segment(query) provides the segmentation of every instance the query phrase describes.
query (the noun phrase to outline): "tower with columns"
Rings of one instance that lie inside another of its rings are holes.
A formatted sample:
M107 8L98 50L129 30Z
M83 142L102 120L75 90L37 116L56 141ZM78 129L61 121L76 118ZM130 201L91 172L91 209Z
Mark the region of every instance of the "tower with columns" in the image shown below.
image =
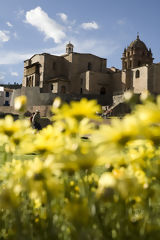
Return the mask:
M125 48L121 59L122 59L122 70L125 70L139 67L147 65L147 64L150 65L153 63L153 59L151 49L148 49L143 41L140 40L139 35L138 33L137 36L136 40L132 41L130 45L126 48L128 49Z

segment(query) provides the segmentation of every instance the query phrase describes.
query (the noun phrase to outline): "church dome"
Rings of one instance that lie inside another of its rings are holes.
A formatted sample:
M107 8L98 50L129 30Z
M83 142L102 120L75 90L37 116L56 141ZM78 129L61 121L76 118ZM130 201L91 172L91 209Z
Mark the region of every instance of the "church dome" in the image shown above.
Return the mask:
M130 46L127 48L132 48L137 49L138 48L146 50L148 50L144 42L140 40L139 35L137 35L137 39L131 42Z
M153 61L151 49L147 49L147 47L144 42L140 40L139 35L138 33L137 35L137 39L131 42L131 43L127 48L127 50L125 47L122 57L122 69L128 69L140 67L145 65L148 64L148 65L153 63Z

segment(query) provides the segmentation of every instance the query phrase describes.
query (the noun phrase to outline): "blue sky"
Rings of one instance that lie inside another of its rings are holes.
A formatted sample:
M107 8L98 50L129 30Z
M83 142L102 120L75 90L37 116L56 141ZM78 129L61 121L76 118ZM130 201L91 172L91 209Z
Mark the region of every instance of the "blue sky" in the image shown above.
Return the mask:
M135 39L138 31L140 35L140 39L146 43L147 47L152 49L154 62L159 62L160 54L160 1L158 0L95 0L0 0L0 83L16 82L21 83L23 76L23 61L28 58L37 53L41 53L46 52L52 54L59 55L65 53L65 45L70 40L74 45L74 51L77 52L91 53L107 59L107 67L114 66L121 69L121 58L124 48L128 46Z

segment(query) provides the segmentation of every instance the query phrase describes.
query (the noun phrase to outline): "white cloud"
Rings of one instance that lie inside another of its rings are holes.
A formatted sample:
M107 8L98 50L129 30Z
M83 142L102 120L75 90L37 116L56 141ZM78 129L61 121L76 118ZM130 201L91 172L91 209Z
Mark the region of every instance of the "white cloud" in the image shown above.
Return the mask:
M1 31L0 29L0 42L5 42L9 41L10 37L9 36L9 31Z
M100 57L102 57L106 58L114 53L119 47L119 45L117 43L107 39L102 40L100 39L88 39L83 41L83 43L82 45L82 41L79 40L74 42L74 40L72 41L75 47L75 51L81 52L84 53L90 53L96 55Z
M91 22L83 23L82 22L81 27L86 30L97 29L99 28L99 25L94 21Z
M71 37L70 40L71 42L74 46L74 51L77 52L84 53L88 53L96 55L100 57L102 57L106 58L114 53L119 47L119 46L116 42L106 39L103 40L99 39L86 39L88 40L82 39L84 40ZM66 45L68 42L63 42L65 43L58 44L56 47L48 49L44 49L44 52L47 52L54 55L61 55L65 53L65 49ZM82 43L83 41L83 45Z
M40 31L44 33L46 39L52 38L55 42L56 43L62 42L60 41L65 38L65 33L63 27L54 20L50 18L49 17L46 12L45 12L39 7L36 8L27 12L26 13L26 22L37 28Z
M117 22L118 25L124 25L126 23L125 19L119 19Z
M58 46L51 48L47 49L43 49L43 52L49 53L55 55L60 55L65 54L65 50L66 44L69 42L65 43L61 43L56 45Z
M6 52L1 52L0 55L0 65L16 64L21 63L25 60L31 57L34 53L22 53L12 52L8 52L4 51Z
M120 44L115 41L108 39L95 39L91 38L87 39L81 39L76 37L70 36L68 36L68 38L74 46L74 51L76 52L93 54L98 56L101 57L107 58L114 53L119 49L119 45ZM1 51L0 56L0 65L19 64L19 63L23 64L23 61L32 57L36 52L40 54L45 52L48 53L55 55L60 55L65 54L66 46L67 42L69 41L63 41L63 42L56 45L55 47L46 49L39 49L25 53L11 52Z
M11 75L16 77L20 75L16 72L11 72Z
M13 26L10 22L6 22L6 23L8 26L9 27L13 27Z
M64 13L57 13L57 14L61 19L63 22L67 22L68 16Z

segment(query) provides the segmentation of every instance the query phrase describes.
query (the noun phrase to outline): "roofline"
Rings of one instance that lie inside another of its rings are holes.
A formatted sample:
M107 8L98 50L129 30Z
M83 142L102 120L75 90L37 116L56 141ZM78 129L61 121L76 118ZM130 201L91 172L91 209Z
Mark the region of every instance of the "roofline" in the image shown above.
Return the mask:
M32 57L23 61L25 62L31 60L32 58L38 55L42 55L43 56L48 55L58 57L63 57L60 55L55 55L47 53L42 53L38 54L34 54L33 56L30 56Z
M49 56L62 57L68 56L72 54L73 54L77 55L75 54L84 55L88 55L93 56L97 58L104 59L102 60L107 60L107 58L103 58L98 56L91 53L83 53L73 52L71 53L66 53L62 55L55 55L47 53L33 54L35 55L31 56L32 57L23 61L25 62L31 60L32 58L38 55L40 56L51 55Z
M107 58L103 58L93 54L89 53L81 53L77 52L73 52L71 53L67 54L69 53L67 53L63 55L61 55L62 57L67 56L71 55L69 54L73 54L86 55L90 55L104 60L107 60Z

